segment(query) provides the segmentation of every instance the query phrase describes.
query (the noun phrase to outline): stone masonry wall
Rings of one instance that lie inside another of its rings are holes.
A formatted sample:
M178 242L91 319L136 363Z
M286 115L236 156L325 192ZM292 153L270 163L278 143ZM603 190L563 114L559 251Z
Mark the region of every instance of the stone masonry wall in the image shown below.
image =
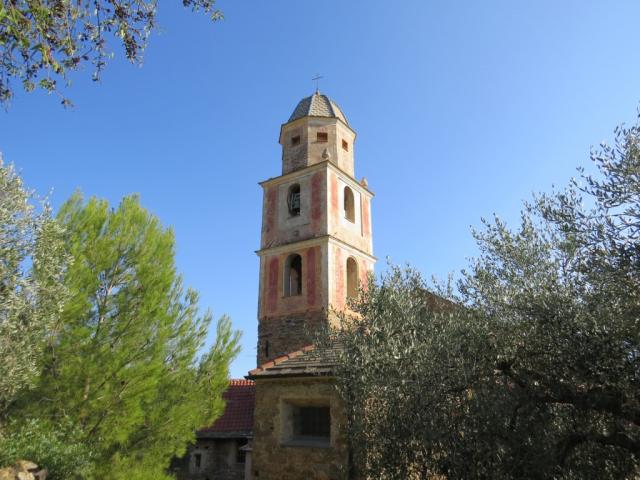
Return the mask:
M347 478L348 460L348 446L346 436L346 419L343 406L331 380L325 377L310 377L312 378L256 379L256 393L255 420L252 463L252 480L342 480ZM331 438L330 445L325 447L303 446L289 446L283 440L283 424L286 420L285 406L288 401L322 401L330 403L331 413Z
M259 322L258 329L258 342L257 365L263 364L269 360L300 349L312 343L313 335L321 326L328 322L326 311L319 311L296 315L291 315L264 319Z
M181 461L180 469L175 471L179 480L244 480L244 463L237 463L237 452L240 445L247 440L241 439L231 438L229 439L198 439L195 445L192 445L185 456ZM200 464L196 465L196 455L200 455Z
M282 126L280 141L282 147L282 174L284 175L324 161L323 153L326 151L329 155L329 160L350 175L354 176L354 153L355 133L341 121L335 118L306 117ZM318 141L317 133L327 133L327 141ZM293 143L293 138L297 138L297 143ZM343 141L347 144L343 147Z

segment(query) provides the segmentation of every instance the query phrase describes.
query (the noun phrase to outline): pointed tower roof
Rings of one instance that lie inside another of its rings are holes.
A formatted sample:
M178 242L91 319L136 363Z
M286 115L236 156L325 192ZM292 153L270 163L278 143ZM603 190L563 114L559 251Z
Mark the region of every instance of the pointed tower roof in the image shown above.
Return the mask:
M339 119L349 126L347 119L338 105L327 96L322 94L317 90L313 95L302 99L297 105L288 121L289 122L308 116L335 118Z

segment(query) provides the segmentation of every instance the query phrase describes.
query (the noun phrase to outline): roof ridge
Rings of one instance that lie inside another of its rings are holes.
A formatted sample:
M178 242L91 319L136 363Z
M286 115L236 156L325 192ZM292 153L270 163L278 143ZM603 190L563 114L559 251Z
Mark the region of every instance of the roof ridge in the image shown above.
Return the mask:
M229 386L251 386L255 385L255 382L251 380L247 379L229 379Z
M289 359L295 358L303 354L313 350L315 346L311 344L306 346L305 346L298 350L282 355L260 365L256 368L247 372L251 375L255 374L277 365Z
M315 93L310 96L310 100L307 111L305 116L310 116L313 108L313 104L317 93Z
M325 97L327 104L328 102L329 108L333 117L339 118L335 110L334 105L330 98L326 96Z

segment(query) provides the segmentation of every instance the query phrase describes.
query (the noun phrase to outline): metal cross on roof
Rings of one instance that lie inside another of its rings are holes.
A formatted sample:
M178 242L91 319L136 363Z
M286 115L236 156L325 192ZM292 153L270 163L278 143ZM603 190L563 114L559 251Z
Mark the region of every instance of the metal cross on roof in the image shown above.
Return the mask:
M319 80L323 78L323 76L317 74L311 79L316 82L316 93L320 92L319 91Z

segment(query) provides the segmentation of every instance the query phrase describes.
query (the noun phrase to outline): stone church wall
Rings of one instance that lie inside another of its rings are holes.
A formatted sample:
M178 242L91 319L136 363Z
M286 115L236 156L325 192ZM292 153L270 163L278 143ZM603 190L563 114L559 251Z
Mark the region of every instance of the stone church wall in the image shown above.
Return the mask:
M255 417L251 479L257 480L342 480L347 478L346 470L348 465L348 446L346 436L346 417L342 403L330 379L325 377L306 377L308 378L256 379L256 392ZM325 446L315 446L311 445L299 446L288 444L285 438L285 431L288 422L286 406L288 402L306 403L325 402L331 406L331 437L330 444Z

